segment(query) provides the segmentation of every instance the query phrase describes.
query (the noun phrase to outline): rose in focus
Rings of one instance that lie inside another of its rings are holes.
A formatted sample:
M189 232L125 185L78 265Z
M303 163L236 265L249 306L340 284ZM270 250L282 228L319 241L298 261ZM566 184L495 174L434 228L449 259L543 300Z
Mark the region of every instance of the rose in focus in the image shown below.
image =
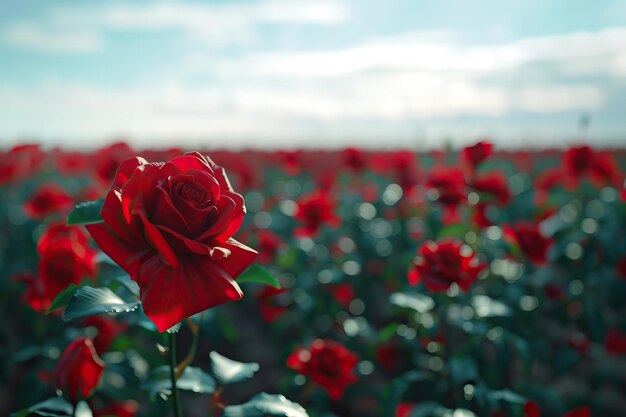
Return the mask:
M255 259L256 251L231 238L239 228L246 212L243 197L234 192L223 169L207 158L194 151L165 163L149 163L142 158L132 158L121 163L101 211L103 222L89 225L87 229L101 249L126 271L138 283L144 311L162 333L185 318L228 301L240 299L243 295L235 280Z

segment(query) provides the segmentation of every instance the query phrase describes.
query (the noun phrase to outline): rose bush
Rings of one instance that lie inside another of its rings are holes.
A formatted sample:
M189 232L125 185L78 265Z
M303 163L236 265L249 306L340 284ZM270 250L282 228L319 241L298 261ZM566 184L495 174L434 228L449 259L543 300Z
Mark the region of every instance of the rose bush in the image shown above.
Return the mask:
M256 251L236 241L232 236L239 229L246 211L243 198L232 189L224 171L211 160L197 153L190 153L165 163L150 163L139 157L122 162L100 213L104 222L88 225L87 229L101 249L126 271L139 285L144 312L156 325L159 331L163 332L187 317L228 301L240 299L243 295L235 280L255 259Z

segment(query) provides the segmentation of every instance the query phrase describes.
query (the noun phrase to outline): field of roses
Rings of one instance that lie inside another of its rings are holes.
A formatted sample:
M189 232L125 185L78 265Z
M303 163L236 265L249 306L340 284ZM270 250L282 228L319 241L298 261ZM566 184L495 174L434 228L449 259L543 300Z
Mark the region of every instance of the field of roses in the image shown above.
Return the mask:
M367 150L242 152L201 149L143 150L119 142L88 153L26 145L0 150L0 416L23 416L328 417L624 417L626 408L626 151L618 149L603 150L580 144L562 150L504 151L484 140L462 149L424 152Z

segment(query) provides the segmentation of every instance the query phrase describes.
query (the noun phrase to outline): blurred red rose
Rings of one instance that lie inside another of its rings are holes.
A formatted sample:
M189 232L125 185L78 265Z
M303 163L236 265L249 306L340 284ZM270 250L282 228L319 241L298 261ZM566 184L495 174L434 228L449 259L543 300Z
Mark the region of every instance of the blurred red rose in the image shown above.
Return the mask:
M417 404L415 403L400 403L396 406L395 413L395 417L410 417L414 408L415 408Z
M451 239L445 239L438 242L429 241L418 248L418 255L413 269L409 273L408 278L410 285L416 285L419 281L423 281L425 286L430 290L436 292L448 291L452 283L456 283L462 291L467 291L475 281L485 266L476 259L470 247L457 240Z
M259 303L262 317L268 322L271 322L283 316L288 310L288 305L291 301L290 296L284 288L279 289L269 286L264 286L257 295L257 299Z
M355 148L345 148L341 153L344 165L349 168L355 173L359 172L365 168L367 164L367 158L365 153L363 150Z
M347 283L342 283L340 284L335 284L329 285L329 289L333 297L343 308L347 309L350 304L355 298L355 294L353 289L351 285Z
M40 149L39 145L33 144L17 145L6 152L0 152L0 186L8 184L22 181L36 173L41 167L46 158L46 153Z
M64 351L58 361L55 372L56 387L62 390L72 403L76 403L81 399L86 399L92 394L99 382L104 368L104 363L98 356L95 350L92 340L88 338L81 338L72 342Z
M59 149L54 150L54 156L57 172L62 175L69 177L75 177L88 171L93 160L87 154L79 152L66 152Z
M302 151L296 150L298 151L278 151L277 155L283 164L283 168L285 173L292 176L300 173L301 167L301 163L300 159L301 157Z
M359 360L358 356L344 347L341 343L329 340L315 339L308 348L298 348L287 358L287 366L301 374L307 376L314 382L323 387L328 393L331 399L338 400L342 397L346 388L357 380L354 369Z
M613 328L609 330L605 338L605 348L608 353L612 355L621 355L626 354L626 333L622 332L618 329Z
M136 401L132 400L128 400L121 402L114 402L108 405L108 407L98 410L94 411L94 417L134 417L139 410L139 405Z
M626 258L624 258L619 261L618 262L616 268L617 274L620 278L625 279L626 279Z
M314 192L301 197L297 202L297 207L295 217L299 222L303 223L302 227L298 228L295 232L297 236L314 236L323 225L327 225L333 227L339 226L340 220L334 215L335 203L333 198L330 194L322 192Z
M94 155L95 171L95 177L103 183L104 185L109 186L115 177L118 168L122 162L130 158L132 158L135 152L129 145L124 142L116 142L106 147L102 148Z
M431 171L428 178L427 185L435 194L436 201L440 203L444 209L444 224L450 224L458 221L458 213L457 209L460 204L464 203L467 199L466 181L463 173L460 169L449 167L437 167Z
M31 275L22 276L20 280L26 283L27 289L24 294L24 301L36 311L43 312L47 310L56 296L72 284L79 284L84 277L94 277L96 270L96 253L89 245L88 237L79 226L67 226L61 223L57 223L49 226L39 240L37 250L40 257L37 276Z
M619 185L619 169L616 164L613 155L607 151L596 152L591 169L591 177L593 181L598 187L606 184Z
M235 280L254 260L257 252L231 238L239 228L245 214L243 197L233 191L223 169L195 151L165 163L149 163L140 157L123 161L100 212L104 222L87 225L88 230L100 248L138 282L144 311L162 333L185 318L228 301L240 299L243 295Z
M494 207L490 205L485 203L480 202L475 205L475 210L473 214L472 219L478 227L483 228L491 226L495 224L493 220L490 215L490 210L494 210Z
M397 367L403 363L402 353L396 343L392 340L384 344L377 346L376 351L376 358L378 362L385 370L389 372L393 372Z
M506 205L510 202L511 197L506 176L502 171L493 171L487 173L481 174L481 176L473 179L471 186L474 190L482 194L486 194L493 200L501 205ZM483 195L480 201L484 200Z
M55 184L44 184L39 187L24 205L25 214L30 218L36 220L42 220L48 216L55 213L62 214L69 211L74 205L73 200L63 188Z
M284 243L280 237L272 231L268 230L261 230L257 233L258 241L258 252L259 250L258 262L264 264L269 264L273 262L279 249Z
M542 234L538 223L532 223L524 221L516 223L512 228L514 238L525 256L535 265L544 265L547 261L547 255L548 251L552 245L552 240Z
M595 155L595 153L591 147L586 145L575 147L571 147L564 152L563 157L563 163L568 174L574 177L579 178L585 174L592 168Z
M476 167L490 156L492 155L493 151L493 146L490 142L480 141L473 145L469 146L462 149L461 154L462 158L470 164L472 168Z
M531 400L526 401L526 402L523 407L524 415L526 417L539 417L541 416L541 412L540 408L537 403Z
M572 410L562 415L564 416L561 417L591 417L591 411L589 407L585 406L584 406L573 410Z

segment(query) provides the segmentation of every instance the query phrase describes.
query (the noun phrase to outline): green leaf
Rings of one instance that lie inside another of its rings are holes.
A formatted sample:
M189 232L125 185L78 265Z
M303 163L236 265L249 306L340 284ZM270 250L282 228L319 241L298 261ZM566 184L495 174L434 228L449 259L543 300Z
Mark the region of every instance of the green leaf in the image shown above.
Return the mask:
M434 300L430 297L426 295L417 293L406 293L398 292L390 295L389 300L391 304L404 308L409 308L417 311L420 313L425 313L431 310L435 305Z
M136 302L125 303L121 298L108 288L95 288L87 286L78 289L71 298L64 314L64 320L67 321L88 316L103 314L114 314L133 311L137 309L140 303Z
M31 415L35 415L47 417L68 417L72 416L73 408L71 404L62 397L54 397L12 414L11 417L25 417Z
M290 417L309 417L306 411L302 406L287 399L281 395L272 395L265 393L261 393L254 396L251 400L244 404L225 407L222 417L263 417L267 416Z
M99 200L78 203L68 217L66 224L71 225L90 224L102 222L103 221L100 215L100 212L104 202L104 198Z
M380 343L385 343L395 335L398 327L398 323L392 323L386 326L378 332L378 338Z
M66 307L75 291L79 288L77 285L71 284L71 285L55 297L51 305L45 314L47 315L56 310L62 308Z
M510 390L506 389L507 390L491 391L490 395L496 400L500 400L511 403L523 404L526 402L526 398L518 394L517 394Z
M259 370L259 364L254 362L250 363L242 363L225 357L214 351L210 353L210 356L213 375L218 379L220 383L224 385L241 381L252 377L255 372Z
M272 274L266 269L258 265L254 265L247 270L241 275L237 279L237 283L251 282L258 283L271 286L280 290L281 286L279 280Z
M198 393L213 393L216 387L216 383L213 377L205 372L201 368L187 366L184 371L182 377L178 379L176 385L178 389L190 391ZM169 366L160 366L152 371L146 381L142 386L152 397L160 394L171 395L171 387L170 370Z

